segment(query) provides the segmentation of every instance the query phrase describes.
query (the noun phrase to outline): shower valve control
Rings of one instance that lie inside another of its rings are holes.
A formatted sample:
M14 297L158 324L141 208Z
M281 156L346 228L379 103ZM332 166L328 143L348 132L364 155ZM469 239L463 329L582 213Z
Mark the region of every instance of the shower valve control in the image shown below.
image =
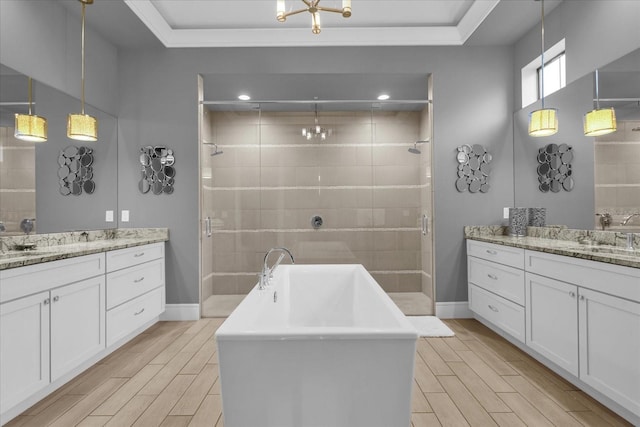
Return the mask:
M314 229L319 229L323 224L323 220L321 216L317 215L316 215L311 218L311 224Z

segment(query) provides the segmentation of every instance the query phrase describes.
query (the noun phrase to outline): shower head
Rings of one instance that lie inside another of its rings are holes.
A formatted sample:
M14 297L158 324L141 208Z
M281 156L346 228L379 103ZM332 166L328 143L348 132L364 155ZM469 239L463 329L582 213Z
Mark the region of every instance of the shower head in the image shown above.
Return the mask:
M210 156L214 156L218 155L223 154L223 150L218 150L218 148L217 144L213 144L214 146L214 152L211 153Z
M409 152L413 154L419 154L422 152L417 147L418 144L426 143L429 141L427 140L419 140L414 142L414 146L413 147L408 149Z

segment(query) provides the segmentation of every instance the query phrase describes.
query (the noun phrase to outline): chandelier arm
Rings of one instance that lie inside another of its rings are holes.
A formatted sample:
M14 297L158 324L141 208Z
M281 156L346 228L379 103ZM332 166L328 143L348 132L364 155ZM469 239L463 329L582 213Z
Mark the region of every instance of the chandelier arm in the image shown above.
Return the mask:
M342 9L327 7L316 6L317 10L320 11L337 13L341 14L343 13L343 9Z
M303 12L307 12L307 9L301 9L293 11L287 12L286 12L280 16L286 18L290 16L298 14Z
M307 5L307 7L311 7L313 4L313 2L309 0L303 0L301 1Z

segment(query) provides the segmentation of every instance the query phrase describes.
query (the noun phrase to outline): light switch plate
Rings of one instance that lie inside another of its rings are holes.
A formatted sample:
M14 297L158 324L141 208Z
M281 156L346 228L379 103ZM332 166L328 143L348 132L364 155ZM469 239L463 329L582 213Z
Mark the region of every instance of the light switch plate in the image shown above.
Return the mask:
M105 221L108 222L113 222L114 220L114 211L112 210L107 210L105 216Z
M503 219L508 219L509 217L509 207L504 207L503 210Z
M124 222L129 222L129 210L122 210L121 215L121 221Z

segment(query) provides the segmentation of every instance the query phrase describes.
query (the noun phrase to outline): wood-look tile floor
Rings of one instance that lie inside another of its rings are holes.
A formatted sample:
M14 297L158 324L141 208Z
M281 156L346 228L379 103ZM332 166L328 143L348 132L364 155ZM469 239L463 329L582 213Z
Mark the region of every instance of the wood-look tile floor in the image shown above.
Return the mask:
M224 319L203 319L195 322L160 322L7 424L8 427L27 426L142 426L223 426L216 349L212 335ZM445 321L457 334L452 338L421 338L418 343L412 404L412 427L433 426L629 426L625 421L476 321L466 319Z

